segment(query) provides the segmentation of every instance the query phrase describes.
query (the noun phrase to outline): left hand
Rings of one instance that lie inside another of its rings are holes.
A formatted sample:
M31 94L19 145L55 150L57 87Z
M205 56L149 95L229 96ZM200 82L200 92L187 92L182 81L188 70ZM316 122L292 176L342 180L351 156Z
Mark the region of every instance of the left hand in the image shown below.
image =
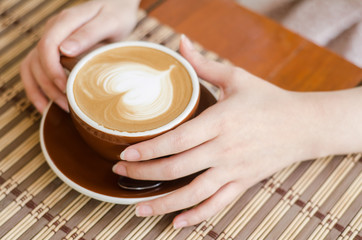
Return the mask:
M43 112L51 99L64 110L69 112L67 100L65 93L67 78L66 74L60 62L61 55L72 57L76 57L84 53L98 44L103 41L113 42L118 41L128 35L136 24L137 20L137 12L139 0L99 0L95 1L87 1L83 3L64 10L52 17L47 21L43 35L36 46L29 53L22 62L20 70L22 80L27 96L41 114Z
M281 89L239 68L230 66L207 60L198 53L187 38L182 38L180 49L181 53L193 66L200 77L220 87L222 92L220 100L198 116L175 129L153 139L130 146L120 155L124 161L118 162L113 169L115 173L137 179L152 180L170 180L180 178L202 170L206 170L187 185L165 196L138 204L136 210L137 216L147 216L163 214L191 207L196 206L178 215L174 220L174 227L178 228L196 224L214 215L232 201L241 193L259 181L265 178L298 160L302 160L319 155L313 150L318 149L315 137L314 112L309 110L310 106L305 105L301 94ZM172 156L159 159L154 159L168 155Z

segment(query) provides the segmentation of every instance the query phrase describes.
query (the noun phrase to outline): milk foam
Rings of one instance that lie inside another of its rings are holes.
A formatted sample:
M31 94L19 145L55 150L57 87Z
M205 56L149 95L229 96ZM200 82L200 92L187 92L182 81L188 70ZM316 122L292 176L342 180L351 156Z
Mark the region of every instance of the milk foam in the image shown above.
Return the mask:
M117 64L109 63L98 64L92 68L93 77L83 89L90 98L99 101L105 100L106 101L118 99L114 104L110 104L104 109L105 117L115 119L120 118L138 121L152 119L166 112L171 106L173 99L173 88L170 75L172 70L175 66L171 65L168 70L160 71L140 63L130 62L122 62Z
M190 114L186 111L191 100L195 102L194 94L199 92L197 83L194 86L188 70L177 58L166 52L144 46L127 46L94 53L74 68L79 68L77 72L72 72L68 84L67 94L70 99L73 95L76 106L71 106L96 127L130 133L137 133L154 130L164 126L168 127L181 116Z

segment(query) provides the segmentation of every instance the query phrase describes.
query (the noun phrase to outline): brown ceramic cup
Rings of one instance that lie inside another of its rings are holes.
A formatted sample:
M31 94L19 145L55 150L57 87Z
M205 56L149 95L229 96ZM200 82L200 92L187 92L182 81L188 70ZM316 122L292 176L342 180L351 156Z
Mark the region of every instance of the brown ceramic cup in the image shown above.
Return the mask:
M70 113L73 122L78 132L87 144L104 158L116 161L120 160L120 153L129 145L153 138L178 126L193 117L194 114L198 106L200 95L200 88L198 78L192 66L180 55L174 51L161 45L147 42L138 41L134 42L121 42L107 45L93 51L82 58L71 71L68 78L67 87L67 97L69 105ZM96 56L106 51L111 51L114 49L132 46L144 47L154 49L162 52L171 56L184 66L191 80L192 88L192 92L191 97L187 104L186 108L180 114L170 121L163 125L154 129L144 131L134 132L120 131L108 128L97 122L84 113L78 105L74 93L74 83L81 68Z

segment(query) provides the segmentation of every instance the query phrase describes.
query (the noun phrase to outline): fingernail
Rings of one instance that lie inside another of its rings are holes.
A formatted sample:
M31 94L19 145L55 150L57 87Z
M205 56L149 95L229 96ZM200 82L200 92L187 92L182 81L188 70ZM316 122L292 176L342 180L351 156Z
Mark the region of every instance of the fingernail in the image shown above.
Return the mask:
M140 154L137 150L133 149L128 149L124 150L120 155L120 158L123 160L131 161L135 161L140 160L141 155Z
M71 40L71 39L63 42L60 47L60 50L63 54L68 55L73 55L78 53L80 46L79 42L74 40Z
M150 206L146 205L140 205L142 206L137 206L135 210L135 213L137 217L144 217L153 215L153 210Z
M179 221L175 221L173 224L174 229L179 229L187 226L187 222L183 220Z
M55 101L64 111L69 112L68 104L66 99L65 98L62 98L58 99Z
M191 50L195 49L194 48L193 44L192 43L188 37L184 34L182 34L181 37L181 39L185 46Z
M124 166L120 164L115 164L112 169L113 172L119 175L126 176L127 176L127 172L125 166Z
M34 105L37 110L41 113L43 113L44 109L46 105L44 104L42 104L44 103L40 101L36 101L35 103L34 101Z

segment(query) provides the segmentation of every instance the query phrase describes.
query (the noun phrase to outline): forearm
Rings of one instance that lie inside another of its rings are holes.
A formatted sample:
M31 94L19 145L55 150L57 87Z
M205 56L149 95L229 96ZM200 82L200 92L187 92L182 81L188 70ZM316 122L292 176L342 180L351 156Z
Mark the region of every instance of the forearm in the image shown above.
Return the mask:
M309 127L313 130L312 140L315 141L315 148L314 150L317 155L341 154L362 151L362 87L345 90L325 92L301 93L302 97L305 102L306 110L312 118L310 123L314 125Z

